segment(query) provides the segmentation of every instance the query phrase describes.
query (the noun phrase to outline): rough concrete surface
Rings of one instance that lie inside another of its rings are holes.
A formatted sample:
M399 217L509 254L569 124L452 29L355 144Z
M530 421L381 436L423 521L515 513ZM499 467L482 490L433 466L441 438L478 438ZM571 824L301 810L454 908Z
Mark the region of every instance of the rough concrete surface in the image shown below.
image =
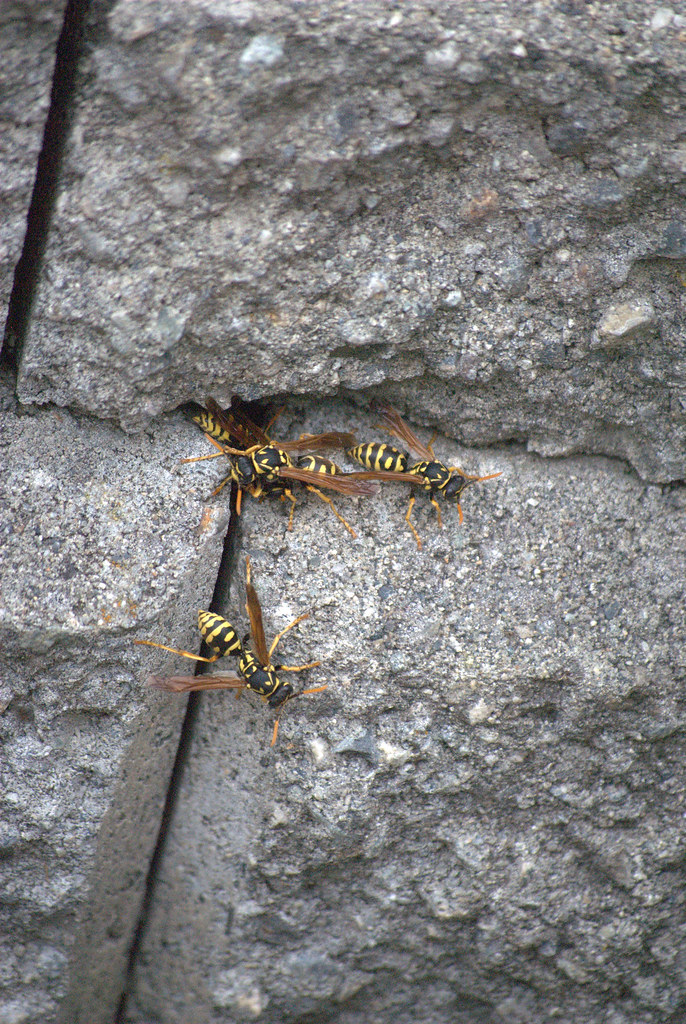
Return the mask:
M55 203L44 256L16 274L26 287L0 377L0 1024L114 1024L121 995L128 996L116 1024L262 1021L403 1024L681 1024L686 1018L684 781L686 362L685 328L686 2L535 0L523 3L194 0L99 0L69 3L74 42L88 10L79 62L60 46L62 117L54 117L56 194L44 169L37 176L46 211ZM285 707L277 747L269 748L273 715L254 695L206 694L191 703L145 689L148 672L193 671L180 657L131 644L137 636L197 650L196 613L213 595L228 518L228 494L208 498L222 468L217 461L177 468L179 458L211 450L180 404L206 395L289 398L277 432L357 428L361 440L385 439L367 405L377 395L392 400L426 440L436 427L438 453L472 471L505 473L464 495L465 524L446 506L443 531L423 493L413 515L425 546L419 552L404 521L408 492L396 484L368 500L333 498L358 533L355 541L314 495L301 496L292 533L286 504L247 502L235 539L226 614L244 630L244 556L250 552L269 636L305 609L312 615L283 639L283 661L321 660L298 683L329 688ZM60 4L0 3L3 304L14 275L49 88ZM152 856L169 786L174 813L158 860Z
M111 1021L117 1002L178 739L183 707L152 700L143 683L150 666L160 662L150 649L132 647L132 636L164 639L173 629L180 642L194 641L193 621L198 609L211 598L227 521L226 506L206 504L207 476L200 467L195 482L173 471L179 456L186 454L197 431L179 414L159 420L149 433L132 440L111 424L75 417L65 410L47 409L32 415L19 413L3 378L0 411L0 859L2 902L0 1021L5 1024L54 1021L57 1005L70 995L63 1021Z
M686 5L566 0L413 3L217 2L213 0L122 0L94 5L55 220L19 377L21 399L82 408L134 427L190 398L202 399L210 378L220 399L240 388L247 398L285 392L320 393L419 378L444 391L444 430L458 420L471 425L470 443L521 440L543 454L595 452L622 456L653 482L685 478L686 366L683 348L686 245L683 95L686 90Z
M227 617L244 623L243 559L249 552L269 636L307 609L312 616L283 640L285 662L322 661L302 682L329 688L286 709L277 746L269 749L272 715L258 700L226 694L203 694L137 969L127 1021L404 1022L536 1022L652 1024L683 1020L686 1011L683 760L686 507L683 491L646 486L620 462L597 457L547 461L516 450L466 451L439 439L439 453L475 472L504 471L503 477L467 492L462 528L455 509L445 509L442 532L427 501L414 515L425 546L419 553L403 522L408 496L392 486L373 499L336 500L359 535L352 540L321 502L307 496L288 534L286 508L278 503L246 504ZM330 404L289 431L358 424L360 437L377 437L371 416ZM178 698L159 694L162 706Z
M2 170L2 185L0 189L0 324L4 324L17 261L21 253L26 227L26 219L36 172L36 163L43 139L43 130L49 102L55 48L67 0L4 0L0 5L0 163Z

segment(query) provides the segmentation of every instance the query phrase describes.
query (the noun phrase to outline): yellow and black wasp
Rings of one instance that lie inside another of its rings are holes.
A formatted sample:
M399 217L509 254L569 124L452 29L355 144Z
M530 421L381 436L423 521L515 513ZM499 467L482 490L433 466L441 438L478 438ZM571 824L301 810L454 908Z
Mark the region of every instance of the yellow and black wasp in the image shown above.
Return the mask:
M280 708L274 727L271 745L276 743L280 715L286 703L296 697L326 690L326 685L295 692L290 683L284 683L278 676L278 672L299 672L320 665L319 660L296 666L274 665L271 659L280 641L287 632L308 617L309 613L300 615L276 635L268 650L266 642L259 599L251 581L250 559L246 557L246 609L250 623L250 633L240 640L235 629L227 620L216 614L204 611L199 612L199 629L205 641L216 653L210 658L148 640L137 640L133 643L157 647L199 662L210 663L231 654L238 658L238 672L209 675L179 675L167 677L151 676L148 680L149 685L168 692L180 693L203 690L238 689L237 697L246 687L256 693L273 708ZM251 637L253 650L246 646Z
M404 442L421 461L411 464L410 455L388 444L372 442L358 445L348 449L348 454L361 465L374 472L374 479L388 479L407 480L429 491L431 504L436 508L439 527L442 527L442 518L436 495L441 494L445 500L453 500L457 506L460 525L463 521L463 514L460 502L463 491L472 484L501 476L501 472L479 477L467 474L459 467L447 466L436 458L431 442L424 445L411 430L394 407L384 403L377 403L372 407L381 414L384 427L393 435ZM422 546L420 538L410 519L416 496L412 494L405 518L420 550Z
M340 515L331 499L321 491L322 486L346 495L369 496L376 492L374 485L360 474L345 474L330 460L306 454L294 461L290 452L315 452L335 448L349 449L356 442L353 434L335 431L314 435L306 434L293 441L275 441L249 418L240 400L234 399L230 408L225 411L211 398L206 398L206 408L193 417L219 451L199 459L183 459L184 463L225 455L230 460L231 471L212 494L217 494L229 480L235 482L238 488L236 511L240 514L242 491L256 498L273 492L292 502L287 529L291 530L296 500L290 482L299 482L326 503L352 536L357 537L349 523Z

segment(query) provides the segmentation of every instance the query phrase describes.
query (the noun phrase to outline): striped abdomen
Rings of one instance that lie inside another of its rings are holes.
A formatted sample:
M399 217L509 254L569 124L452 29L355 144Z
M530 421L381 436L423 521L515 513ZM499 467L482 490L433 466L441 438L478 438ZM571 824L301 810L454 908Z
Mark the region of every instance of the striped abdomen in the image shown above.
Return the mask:
M201 635L210 648L221 656L242 653L242 646L241 641L233 627L227 620L217 614L201 610L198 615L198 624Z
M191 418L197 423L203 431L219 441L232 445L232 437L230 433L222 427L213 415L204 409L199 413Z
M334 475L340 472L340 468L332 461L326 458L312 454L307 454L297 458L297 467L310 472L325 475Z
M369 470L392 472L407 472L408 455L390 445L383 443L365 443L348 450L348 454L356 461Z

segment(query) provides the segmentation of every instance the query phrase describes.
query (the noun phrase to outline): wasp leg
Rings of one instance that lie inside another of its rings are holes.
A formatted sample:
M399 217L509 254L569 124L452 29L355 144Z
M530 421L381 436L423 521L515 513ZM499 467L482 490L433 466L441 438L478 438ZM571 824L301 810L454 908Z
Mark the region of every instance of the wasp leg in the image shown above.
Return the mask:
M350 525L337 510L332 500L320 490L312 485L306 484L307 490L316 494L320 499L328 504L334 514L349 532L353 538L357 539L357 535Z
M154 642L146 640L133 640L135 644L152 646L183 656L192 660L208 663L213 663L223 655L217 654L209 658L196 655L187 651L170 647Z
M284 411L285 406L281 406L283 407L278 408L266 426L263 431L265 435L269 436L269 432L271 428Z
M462 525L463 523L463 514L461 506L459 502L458 501L457 506L459 518L459 524Z
M223 454L227 455L242 456L251 456L261 446L256 444L246 449L239 449L231 447L225 444L219 444L213 439L209 437L217 447L220 447Z
M275 720L271 743L270 746L274 746L277 739L281 711ZM300 696L323 691L327 688L328 684L321 685L323 686L311 688L302 691L296 696Z
M186 458L179 460L179 465L181 464L194 463L199 461L203 461L213 459L225 454L223 450L217 452L198 457Z
M437 436L438 432L435 430L426 446L428 450L431 454L432 458L436 458L433 450L433 443Z
M240 516L241 512L242 496L243 490L238 486L236 497L235 510L237 516Z
M298 672L321 665L319 661L314 661L303 665L295 666L277 665L279 666L274 666L276 672Z
M178 464L184 464L216 458L226 454L224 446L220 445L210 434L205 433L205 437L219 450L217 452L207 455L199 457L188 458L180 460Z
M232 475L230 474L224 478L216 488L211 492L211 496L217 496L226 485L226 484L232 481Z
M284 497L286 497L292 502L291 506L287 528L288 531L292 530L292 526L294 515L295 508L297 499L289 487L284 490Z
M300 622L309 617L309 613L304 613L291 622L290 624L277 634L272 643L268 653L270 662L275 650L283 636ZM249 575L247 580L249 583Z
M430 499L431 503L434 507L436 509L439 529L443 527L441 513L439 505L435 497L432 496Z
M416 530L410 519L411 514L415 501L415 497L413 494L410 498L408 509L405 519L415 539L419 550L422 550L422 543Z

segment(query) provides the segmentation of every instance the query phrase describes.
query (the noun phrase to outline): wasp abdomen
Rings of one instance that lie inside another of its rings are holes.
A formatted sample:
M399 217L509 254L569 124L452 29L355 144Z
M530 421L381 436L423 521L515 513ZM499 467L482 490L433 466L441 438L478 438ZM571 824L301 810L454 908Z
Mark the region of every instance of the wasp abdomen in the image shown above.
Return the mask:
M228 430L224 429L213 415L208 411L203 409L200 413L192 417L193 421L200 425L201 429L215 439L230 444L232 443L232 437Z
M339 468L332 460L313 454L309 454L298 457L297 461L298 467L307 471L324 475L334 475L340 472Z
M198 615L198 624L200 632L209 647L221 656L240 653L242 649L241 641L233 627L227 620L217 614L201 610Z
M369 470L392 472L407 472L408 455L390 445L383 443L365 443L348 450L348 454L356 461Z

